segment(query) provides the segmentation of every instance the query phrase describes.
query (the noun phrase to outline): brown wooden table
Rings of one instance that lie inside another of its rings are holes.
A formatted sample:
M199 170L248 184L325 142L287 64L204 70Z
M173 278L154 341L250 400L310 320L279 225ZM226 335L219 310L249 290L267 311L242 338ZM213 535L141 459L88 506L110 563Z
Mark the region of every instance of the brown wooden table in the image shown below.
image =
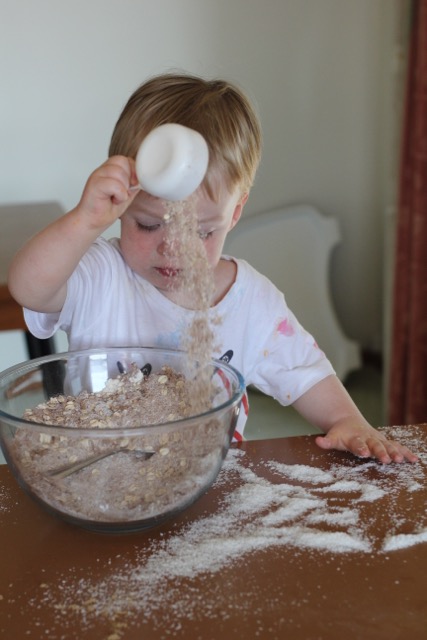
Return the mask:
M0 636L7 638L92 639L97 640L183 638L200 640L238 638L242 639L343 640L396 639L424 640L427 636L427 544L421 540L427 530L426 499L427 426L421 426L400 430L423 456L420 464L383 466L342 453L320 451L311 436L247 442L232 449L217 483L181 517L154 530L120 536L95 534L62 522L46 513L19 489L6 465L0 468ZM323 549L323 533L341 532L348 542L368 544L364 550L338 551L332 537ZM291 507L302 507L303 515L284 516L280 526L265 523L282 508ZM279 529L290 538L286 543L266 544L266 534L276 535ZM186 577L178 573L193 560L205 563ZM266 501L266 509L253 508L250 496ZM268 491L278 492L280 505L268 503ZM160 577L144 583L144 575L152 575L151 565ZM233 527L231 514L238 504L242 507ZM249 523L258 521L257 536ZM213 560L219 561L218 570L213 571ZM314 533L310 546L309 529Z

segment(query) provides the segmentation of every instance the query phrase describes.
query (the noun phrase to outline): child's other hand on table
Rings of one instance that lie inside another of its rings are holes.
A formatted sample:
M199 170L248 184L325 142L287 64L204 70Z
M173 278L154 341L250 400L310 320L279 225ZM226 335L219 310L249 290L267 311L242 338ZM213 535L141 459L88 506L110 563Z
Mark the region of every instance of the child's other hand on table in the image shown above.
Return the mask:
M368 423L356 406L337 376L331 375L320 381L294 402L294 408L312 424L321 429L326 434L317 437L316 442L319 447L326 450L334 449L344 451L348 451L359 457L365 458L372 457L385 464L393 462L417 462L419 458L404 445L388 439L382 432L377 430Z
M368 425L364 426L356 425L349 420L349 424L340 423L334 426L323 436L317 436L316 441L317 445L323 449L332 449L348 451L359 457L365 458L369 457L377 459L380 462L386 464L393 462L418 462L418 457L405 446L397 442L388 439L379 431Z

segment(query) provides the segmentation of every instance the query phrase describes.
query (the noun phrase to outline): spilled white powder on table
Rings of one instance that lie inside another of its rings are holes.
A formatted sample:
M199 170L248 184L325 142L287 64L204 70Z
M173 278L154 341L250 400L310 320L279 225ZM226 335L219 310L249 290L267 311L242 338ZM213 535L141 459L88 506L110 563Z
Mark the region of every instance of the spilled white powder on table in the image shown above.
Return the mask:
M418 533L408 534L400 534L393 536L391 536L384 541L383 551L387 552L405 548L413 546L420 543L427 542L427 528L425 528Z
M9 490L5 486L1 485L0 486L0 513L5 513L10 511L12 506L11 503L11 498Z
M427 515L417 513L417 524L408 532L408 518L402 519L399 506L392 498L402 492L406 495L425 489L425 466L427 462L427 446L413 438L405 443L419 453L420 462L414 465L407 464L382 466L373 461L359 461L354 465L331 463L329 470L324 471L309 465L289 465L271 460L259 463L256 468L246 466L246 454L240 450L230 450L216 484L218 488L237 483L236 488L225 494L216 512L196 520L161 542L152 542L147 559L147 549L141 553L140 559L114 570L104 579L97 581L89 577L77 581L64 577L44 591L43 606L56 607L61 615L72 612L81 616L87 625L94 617L108 617L114 630L110 638L120 638L128 620L131 625L132 614L142 614L154 624L158 624L171 635L179 626L179 620L197 617L200 604L191 588L191 579L215 573L227 566L244 562L245 556L273 547L290 546L296 549L341 554L358 552L365 554L390 552L427 541ZM363 506L381 499L387 494L387 515L394 526L382 539L378 537L379 524L384 518L380 507L377 524L362 518ZM387 436L404 441L406 431L396 427L387 431ZM203 617L209 618L209 608L204 601ZM170 609L170 619L165 619L165 611ZM263 476L265 470L272 481ZM405 533L398 529L404 525Z

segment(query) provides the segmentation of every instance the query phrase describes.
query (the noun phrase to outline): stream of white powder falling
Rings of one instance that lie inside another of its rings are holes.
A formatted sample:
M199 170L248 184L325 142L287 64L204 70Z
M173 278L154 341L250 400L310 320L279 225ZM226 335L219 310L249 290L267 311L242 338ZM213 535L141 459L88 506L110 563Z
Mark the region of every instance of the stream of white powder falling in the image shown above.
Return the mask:
M197 206L197 200L191 196L186 202L167 202L165 215L166 227L165 241L170 250L171 256L175 258L180 268L180 274L173 286L175 295L178 296L178 303L195 311L194 318L184 335L182 347L188 354L189 365L194 362L198 363L197 370L192 372L194 381L192 398L193 402L192 413L196 414L206 410L210 405L210 399L212 395L212 372L207 366L211 360L215 346L215 336L212 324L220 323L220 319L209 313L214 297L215 286L213 270L209 264L203 240L200 236Z
M338 554L358 552L367 553L385 553L427 541L427 515L417 513L418 523L411 532L402 533L398 528L403 524L398 507L391 497L405 491L409 494L425 489L425 466L427 462L427 445L407 438L406 444L416 450L420 457L420 463L383 466L368 460L353 466L333 464L325 471L309 465L290 465L271 460L261 462L255 470L245 465L246 455L242 450L230 450L216 484L219 489L237 481L238 487L226 494L216 512L198 519L163 542L153 543L148 559L143 555L140 560L113 572L106 578L98 582L87 578L76 581L64 577L44 593L43 606L55 606L62 613L72 610L80 614L87 622L93 617L109 615L112 620L139 612L151 618L168 607L173 607L174 617L192 617L198 602L181 593L175 581L214 573L233 563L242 562L247 554L284 545L303 550L310 549ZM387 509L396 530L389 531L383 539L373 538L371 523L364 522L360 515L363 504L377 501L387 493L389 497ZM388 437L405 440L405 429L394 428L388 431ZM262 476L263 468L273 473L274 482ZM337 498L341 493L346 499L341 501ZM117 629L116 638L122 637Z

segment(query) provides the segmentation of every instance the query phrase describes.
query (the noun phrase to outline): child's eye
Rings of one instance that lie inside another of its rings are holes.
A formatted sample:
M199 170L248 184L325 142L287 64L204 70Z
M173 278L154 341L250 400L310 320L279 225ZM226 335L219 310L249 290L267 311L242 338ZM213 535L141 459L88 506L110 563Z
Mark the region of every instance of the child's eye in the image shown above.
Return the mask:
M212 230L210 231L203 231L199 230L198 234L201 239L204 240L205 240L212 236L213 232Z
M153 232L160 228L161 224L146 225L141 223L141 222L136 221L137 228L142 231L149 232L147 233Z

